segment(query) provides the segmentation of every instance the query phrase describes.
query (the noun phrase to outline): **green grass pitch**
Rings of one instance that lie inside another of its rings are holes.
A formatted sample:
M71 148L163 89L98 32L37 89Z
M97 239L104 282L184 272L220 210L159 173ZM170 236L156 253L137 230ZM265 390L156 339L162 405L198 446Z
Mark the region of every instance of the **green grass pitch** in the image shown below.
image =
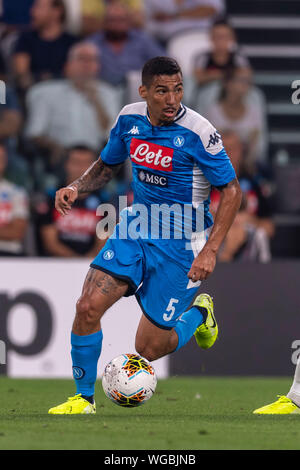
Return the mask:
M48 408L60 403L73 394L74 386L72 380L31 380L11 379L2 377L0 381L0 449L104 449L108 450L141 449L149 450L170 449L188 450L201 449L300 449L300 415L288 416L257 416L252 414L253 409L273 401L277 394L287 393L292 380L288 378L181 378L176 377L159 381L155 395L147 404L135 409L124 409L110 402L104 395L99 380L96 394L97 414L84 416L52 416L47 414Z

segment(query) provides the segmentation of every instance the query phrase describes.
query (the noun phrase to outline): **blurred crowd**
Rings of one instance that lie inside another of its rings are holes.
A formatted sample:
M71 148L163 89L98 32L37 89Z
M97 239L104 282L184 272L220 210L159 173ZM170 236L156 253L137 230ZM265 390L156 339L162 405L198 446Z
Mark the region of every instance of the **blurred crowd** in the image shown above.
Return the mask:
M272 218L272 195L268 162L268 142L265 101L262 92L253 85L253 70L249 61L240 51L235 31L226 19L226 10L224 0L96 0L0 0L0 79L6 84L6 102L0 106L0 256L28 256L93 257L103 244L94 234L98 219L96 209L103 202L117 204L118 195L131 195L130 168L125 166L123 171L102 190L77 201L71 214L62 219L56 211L53 203L57 188L72 181L81 175L97 157L107 140L110 129L120 109L127 103L138 100L137 91L142 66L151 57L162 55L175 56L183 68L186 92L184 102L211 121L222 134L224 143L238 176L244 196L242 206L220 252L220 261L247 260L266 262L271 259L270 240L274 233ZM219 195L214 189L211 196L211 211L217 211Z

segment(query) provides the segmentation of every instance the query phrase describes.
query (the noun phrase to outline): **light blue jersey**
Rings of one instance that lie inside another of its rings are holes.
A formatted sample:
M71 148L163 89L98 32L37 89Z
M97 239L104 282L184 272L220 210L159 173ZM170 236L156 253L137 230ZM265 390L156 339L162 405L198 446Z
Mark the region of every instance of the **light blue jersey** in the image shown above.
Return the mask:
M183 205L190 206L192 220L191 224L192 230L196 230L196 210L202 218L202 231L212 225L213 221L209 211L211 185L216 186L222 186L235 178L235 173L230 161L224 149L220 135L216 130L207 120L191 109L182 106L173 124L166 126L152 126L148 116L146 103L142 102L126 106L121 112L111 133L108 144L102 152L101 157L104 162L110 165L122 163L129 157L132 163L134 198L134 204L145 204L150 209L154 205L181 206L183 211ZM152 218L157 216L152 210ZM183 230L183 226L177 228Z
M111 132L109 142L101 153L101 158L107 165L116 165L122 163L129 157L132 163L134 203L122 217L112 236L91 265L129 283L128 295L135 294L145 315L156 324L163 328L173 327L181 313L188 307L201 282L192 283L186 276L194 259L204 246L213 222L209 209L211 186L224 186L235 178L235 172L224 149L220 134L207 120L194 111L182 105L176 119L172 124L164 126L152 126L148 115L146 103L142 102L125 106L119 115ZM142 205L147 208L147 225L140 224L140 238L136 239L128 235L128 223L137 217L136 205ZM166 211L170 215L170 237L163 237L168 219L163 217ZM159 231L151 230L155 221ZM186 224L192 229L186 231Z

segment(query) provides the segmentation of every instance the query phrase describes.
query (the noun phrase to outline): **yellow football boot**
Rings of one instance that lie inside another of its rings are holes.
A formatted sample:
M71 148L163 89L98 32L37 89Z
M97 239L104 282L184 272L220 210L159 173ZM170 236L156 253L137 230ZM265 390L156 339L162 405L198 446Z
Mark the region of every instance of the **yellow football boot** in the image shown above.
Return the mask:
M218 326L215 319L214 314L213 299L207 294L203 293L198 296L194 301L193 306L201 307L205 308L207 312L207 316L203 323L197 328L194 334L197 343L201 348L206 349L212 347L216 340L218 336Z
M92 404L80 396L82 394L78 394L73 397L69 397L67 402L62 403L62 404L52 408L47 412L50 414L60 415L83 414L96 414L96 403Z
M292 414L300 414L300 408L293 403L288 397L278 395L278 400L275 402L257 409L253 411L253 414L275 415Z

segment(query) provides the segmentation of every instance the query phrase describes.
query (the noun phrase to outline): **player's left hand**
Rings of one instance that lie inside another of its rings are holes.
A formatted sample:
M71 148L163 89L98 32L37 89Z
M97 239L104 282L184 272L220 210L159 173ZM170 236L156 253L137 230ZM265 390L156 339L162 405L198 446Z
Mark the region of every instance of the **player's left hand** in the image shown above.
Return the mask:
M216 253L212 250L208 248L204 247L203 249L195 259L192 264L190 271L188 273L188 278L194 282L206 280L213 271L215 267L216 263Z

